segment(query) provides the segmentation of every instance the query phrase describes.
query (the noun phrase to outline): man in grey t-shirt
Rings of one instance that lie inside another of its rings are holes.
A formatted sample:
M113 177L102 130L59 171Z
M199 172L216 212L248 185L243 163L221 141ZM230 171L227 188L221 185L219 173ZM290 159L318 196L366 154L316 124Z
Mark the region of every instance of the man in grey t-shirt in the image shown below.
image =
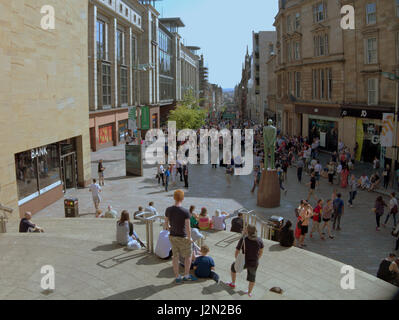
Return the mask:
M169 238L172 246L173 258L173 269L176 277L175 282L181 284L182 280L189 281L197 280L194 276L190 275L190 271L192 256L190 217L190 214L188 210L182 207L182 203L184 199L184 191L180 190L175 190L174 195L175 205L167 208L165 212L165 229L170 231ZM179 256L183 256L184 260L185 272L183 280L179 273Z

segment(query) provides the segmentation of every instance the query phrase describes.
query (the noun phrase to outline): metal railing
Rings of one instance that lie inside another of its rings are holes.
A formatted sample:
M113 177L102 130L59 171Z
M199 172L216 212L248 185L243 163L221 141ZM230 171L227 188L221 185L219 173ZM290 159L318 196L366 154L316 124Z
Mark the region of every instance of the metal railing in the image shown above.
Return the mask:
M259 238L271 240L274 234L275 230L271 224L262 220L256 216L254 210L248 210L245 208L241 208L233 212L235 213L228 218L236 217L238 213L242 213L244 222L244 229L250 224L259 227ZM144 222L146 226L146 242L147 252L154 254L154 223L158 218L161 222L162 227L165 221L165 216L157 214L153 214L152 212L142 212L135 217ZM195 244L200 247L203 245L206 235L202 238L195 241Z

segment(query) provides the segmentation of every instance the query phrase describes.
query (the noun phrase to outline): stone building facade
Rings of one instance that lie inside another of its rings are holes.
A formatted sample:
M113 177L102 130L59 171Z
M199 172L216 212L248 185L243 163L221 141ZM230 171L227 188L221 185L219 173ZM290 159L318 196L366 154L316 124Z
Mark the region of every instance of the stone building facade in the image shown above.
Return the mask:
M277 86L276 91L276 111L277 119L281 119L280 127L283 133L307 136L311 140L316 137L320 138L322 147L329 151L336 150L340 140L351 149L358 145L357 160L372 161L374 157L386 157L389 163L394 155L391 148L381 149L379 138L383 124L383 113L393 113L396 100L396 83L384 77L382 72L397 73L398 65L398 38L399 4L396 0L380 1L288 0L284 1L280 0L278 13L274 24L277 31L276 65L275 70ZM343 16L340 12L343 5L352 5L355 11L355 30L345 30L341 28L341 20Z
M85 186L90 182L91 174L88 108L88 68L87 64L88 12L88 1L78 0L55 0L51 2L55 12L55 29L42 29L41 22L43 15L40 10L49 2L40 0L35 1L22 0L9 2L0 2L0 9L2 20L0 50L0 117L1 130L0 141L0 204L14 208L13 216L17 217L27 211L34 213L63 197L63 189L70 187Z

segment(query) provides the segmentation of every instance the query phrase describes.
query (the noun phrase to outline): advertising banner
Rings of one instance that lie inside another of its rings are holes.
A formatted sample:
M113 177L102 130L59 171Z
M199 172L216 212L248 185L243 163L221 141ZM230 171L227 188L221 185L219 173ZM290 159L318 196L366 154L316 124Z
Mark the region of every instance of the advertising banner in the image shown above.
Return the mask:
M394 119L394 114L392 113L384 113L383 116L383 123L380 138L380 143L382 147L392 147L393 143Z
M114 141L113 140L112 135L112 125L108 125L110 126L107 126L99 128L99 143L102 144L103 144Z
M150 129L150 110L148 106L145 106L141 107L141 128L142 130L146 130Z

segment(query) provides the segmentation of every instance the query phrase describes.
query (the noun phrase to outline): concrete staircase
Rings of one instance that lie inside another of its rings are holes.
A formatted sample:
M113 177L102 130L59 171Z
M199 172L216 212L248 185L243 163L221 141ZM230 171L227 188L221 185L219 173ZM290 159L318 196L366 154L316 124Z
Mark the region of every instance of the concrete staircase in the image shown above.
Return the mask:
M0 234L0 299L175 299L207 299L212 300L233 299L391 299L397 288L362 271L355 270L355 290L343 290L340 285L343 275L341 269L343 264L308 251L296 248L283 249L278 243L266 240L264 252L257 274L257 279L253 297L249 298L244 292L247 288L246 271L238 275L237 288L234 290L223 284L217 285L213 280L200 280L193 283L175 284L171 261L164 261L143 250L129 251L115 243L115 220L84 218L67 219L63 218L37 218L33 220L47 231L42 234L19 234L17 221L10 221L7 234ZM211 249L210 255L214 258L217 272L223 281L230 281L230 266L234 259L235 246L240 236L229 232L208 233L205 242ZM39 285L43 276L40 272L43 265L52 265L55 270L55 288L53 292L43 291ZM141 239L145 240L145 225L135 222L135 229ZM155 245L161 226L157 221L154 225L154 238ZM270 288L277 286L284 290L282 295L270 292Z

